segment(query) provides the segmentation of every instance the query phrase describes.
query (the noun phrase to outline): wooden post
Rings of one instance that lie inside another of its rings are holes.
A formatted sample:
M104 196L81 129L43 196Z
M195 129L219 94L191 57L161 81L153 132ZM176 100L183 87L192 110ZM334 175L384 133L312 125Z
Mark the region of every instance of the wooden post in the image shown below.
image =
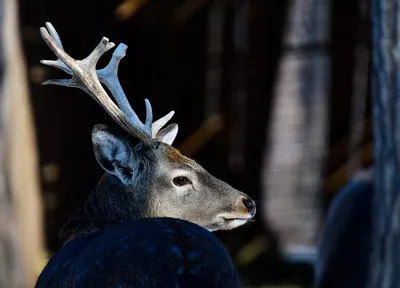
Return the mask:
M1 117L0 140L1 152L0 209L0 287L33 287L40 268L38 266L41 260L43 231L42 230L41 208L37 170L37 154L35 144L35 135L26 77L26 70L20 40L16 1L12 0L2 0L1 35L0 42L2 63L1 64Z

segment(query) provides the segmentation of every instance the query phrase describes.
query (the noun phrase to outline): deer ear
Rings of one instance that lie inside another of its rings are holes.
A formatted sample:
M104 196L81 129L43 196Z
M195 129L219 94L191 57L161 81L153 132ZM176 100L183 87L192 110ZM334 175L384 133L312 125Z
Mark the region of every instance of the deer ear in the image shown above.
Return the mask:
M118 177L124 185L129 185L132 181L134 162L134 154L130 145L123 137L118 135L112 131L105 125L96 125L92 131L92 140L94 152L97 161L105 171Z
M157 139L167 144L172 145L172 144L176 137L178 132L178 125L174 123L175 124L171 124L164 128L160 130L157 134Z

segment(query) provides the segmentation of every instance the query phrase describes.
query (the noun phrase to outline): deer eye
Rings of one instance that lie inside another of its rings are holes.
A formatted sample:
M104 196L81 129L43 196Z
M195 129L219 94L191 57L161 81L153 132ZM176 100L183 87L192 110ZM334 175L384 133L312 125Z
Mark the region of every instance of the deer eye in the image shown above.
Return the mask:
M183 186L190 183L189 179L188 178L183 176L178 176L180 177L176 177L173 179L173 183L177 186Z

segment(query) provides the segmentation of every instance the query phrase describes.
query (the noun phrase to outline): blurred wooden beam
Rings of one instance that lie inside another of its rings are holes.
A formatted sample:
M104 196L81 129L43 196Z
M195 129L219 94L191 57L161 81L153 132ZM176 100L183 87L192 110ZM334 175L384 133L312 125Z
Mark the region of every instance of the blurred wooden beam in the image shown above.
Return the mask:
M132 17L135 14L143 7L148 3L149 3L149 0L125 0L115 9L114 13L116 17L119 21L125 21Z
M205 122L180 145L178 149L180 150L182 154L190 156L195 154L198 151L205 145L217 134L223 129L224 125L224 120L221 114L215 114L208 118Z

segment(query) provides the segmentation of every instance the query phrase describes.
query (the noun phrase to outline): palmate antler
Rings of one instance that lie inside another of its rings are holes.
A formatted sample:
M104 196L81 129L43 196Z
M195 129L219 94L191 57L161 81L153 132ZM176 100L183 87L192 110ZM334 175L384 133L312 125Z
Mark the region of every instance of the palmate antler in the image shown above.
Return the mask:
M108 38L104 37L88 57L82 60L76 60L71 57L64 51L60 37L51 23L46 22L45 27L40 27L40 32L43 39L57 57L57 60L42 60L41 63L61 69L73 77L69 79L53 79L45 81L42 85L57 85L77 88L81 89L93 97L116 122L131 135L139 139L145 147L150 147L159 130L173 117L175 111L172 111L152 124L153 116L151 105L149 101L145 98L146 110L146 120L143 124L137 115L131 107L123 90L120 84L117 73L120 60L126 55L127 46L121 43L114 52L110 61L106 67L96 71L96 66L98 61L103 54L115 46ZM112 101L107 93L102 86L102 82L110 91L117 102L118 106Z

